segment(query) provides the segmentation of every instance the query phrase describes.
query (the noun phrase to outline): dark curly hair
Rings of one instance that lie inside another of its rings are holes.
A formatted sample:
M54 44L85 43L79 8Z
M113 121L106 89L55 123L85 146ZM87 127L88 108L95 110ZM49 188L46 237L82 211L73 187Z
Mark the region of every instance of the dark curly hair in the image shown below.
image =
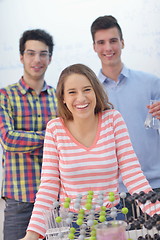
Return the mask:
M34 29L32 30L28 30L23 33L21 39L20 37L19 46L19 50L21 55L23 55L25 49L25 45L26 41L31 40L37 40L42 42L46 44L49 48L49 52L52 57L52 55L54 44L53 39L51 35L45 31L41 29Z

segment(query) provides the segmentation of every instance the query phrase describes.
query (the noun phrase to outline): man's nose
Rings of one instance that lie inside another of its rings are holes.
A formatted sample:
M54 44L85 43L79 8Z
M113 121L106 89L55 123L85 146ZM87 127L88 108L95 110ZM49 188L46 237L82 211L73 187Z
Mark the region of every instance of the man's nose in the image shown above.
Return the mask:
M40 53L36 52L34 56L34 58L36 61L40 61L41 59Z
M108 42L106 42L104 46L106 50L110 50L111 48L111 44Z

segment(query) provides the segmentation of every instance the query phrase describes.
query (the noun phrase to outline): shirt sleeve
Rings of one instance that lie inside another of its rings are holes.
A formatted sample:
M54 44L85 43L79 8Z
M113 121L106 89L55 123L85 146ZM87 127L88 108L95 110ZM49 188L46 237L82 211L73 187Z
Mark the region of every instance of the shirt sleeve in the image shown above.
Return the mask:
M43 159L41 178L41 183L39 189L39 190L36 196L36 200L32 214L30 222L28 228L28 230L36 232L40 234L40 236L44 236L46 231L46 228L43 214L45 210L50 209L53 205L53 203L58 197L60 186L59 164L59 159L58 152L56 147L55 138L53 135L53 130L50 126L50 122L49 122L46 129L46 133L44 142Z
M9 99L4 94L0 93L0 137L2 146L5 151L20 152L31 152L38 148L42 148L44 140L45 131L33 132L35 131L28 131L18 130L14 128L14 120L12 114L12 110L11 105Z
M119 170L122 176L122 179L130 194L137 193L138 193L143 190L146 194L147 193L152 190L151 187L148 182L141 169L141 167L136 155L133 149L130 139L126 125L120 113L117 112L114 117L114 129L116 145ZM160 214L160 203L158 203L158 201L154 204L153 204L148 201L145 205L139 203L139 205L143 211L147 213L152 216L155 212Z

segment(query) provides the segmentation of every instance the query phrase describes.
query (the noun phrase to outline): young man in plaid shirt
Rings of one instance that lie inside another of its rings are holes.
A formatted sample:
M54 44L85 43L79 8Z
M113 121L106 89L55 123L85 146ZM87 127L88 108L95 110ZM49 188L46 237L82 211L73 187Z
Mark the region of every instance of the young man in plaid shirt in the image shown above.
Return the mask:
M51 61L54 43L51 35L40 29L32 29L24 32L20 40L19 49L20 47L20 59L23 65L24 69L23 75L18 82L0 90L0 135L3 152L4 176L2 194L6 202L6 205L4 219L4 240L16 240L24 237L32 211L40 180L43 146L46 125L49 120L56 117L56 104L55 89L47 84L44 79L47 68Z

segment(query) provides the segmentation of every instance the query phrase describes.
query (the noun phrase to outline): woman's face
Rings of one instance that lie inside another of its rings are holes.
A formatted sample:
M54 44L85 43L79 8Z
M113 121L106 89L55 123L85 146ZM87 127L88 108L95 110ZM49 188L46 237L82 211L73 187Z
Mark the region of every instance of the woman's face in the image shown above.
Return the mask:
M93 88L90 82L87 77L81 74L76 74L74 73L70 75L65 79L64 88L64 102L72 114L74 120L77 119L87 119L92 116L94 115L94 111L96 106L96 96Z

